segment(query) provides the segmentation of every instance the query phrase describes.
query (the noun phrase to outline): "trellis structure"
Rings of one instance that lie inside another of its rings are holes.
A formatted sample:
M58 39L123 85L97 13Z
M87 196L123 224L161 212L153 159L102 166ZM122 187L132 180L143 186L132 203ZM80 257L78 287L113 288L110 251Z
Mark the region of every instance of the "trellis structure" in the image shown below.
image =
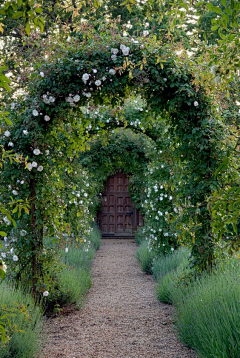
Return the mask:
M47 191L44 188L44 180L53 172L63 168L71 175L71 164L76 153L84 147L84 143L89 137L119 126L127 126L136 130L129 122L118 120L107 121L101 118L93 120L81 108L103 104L116 107L132 92L141 94L147 104L146 122L138 128L156 141L151 118L162 113L167 114L170 130L178 142L175 154L179 161L183 161L186 168L186 180L184 184L183 196L191 196L192 205L197 209L195 239L192 248L192 252L198 266L202 268L211 265L214 252L214 239L211 234L210 217L206 201L212 190L212 185L217 183L213 175L218 165L220 156L219 141L216 135L218 124L210 100L205 94L203 89L195 85L193 76L184 64L179 64L167 47L154 43L147 39L136 41L118 37L104 38L96 37L85 42L76 41L67 48L58 49L58 57L54 62L42 64L29 87L29 94L18 110L11 110L15 125L11 132L11 140L17 153L22 153L29 161L28 171L22 164L16 164L4 173L6 179L12 176L13 181L22 176L25 181L23 196L31 200L31 214L26 220L26 229L31 245L29 249L32 263L33 288L36 292L38 264L38 252L41 251L43 227L58 227L59 222L53 223L54 208L46 215L43 203ZM5 146L10 139L5 138ZM37 158L37 166L33 165ZM24 134L24 129L29 135Z

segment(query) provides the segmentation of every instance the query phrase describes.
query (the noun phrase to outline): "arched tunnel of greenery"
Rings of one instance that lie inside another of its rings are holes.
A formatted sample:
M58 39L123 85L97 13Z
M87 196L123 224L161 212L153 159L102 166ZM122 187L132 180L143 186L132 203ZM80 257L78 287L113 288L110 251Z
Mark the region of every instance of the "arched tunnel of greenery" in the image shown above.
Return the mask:
M12 216L6 215L4 231L9 236L8 225L11 221L16 225L12 235L16 253L20 259L15 270L17 277L31 277L34 295L44 283L45 260L43 256L43 236L62 238L78 238L90 235L90 223L93 218L92 204L96 199L95 195L109 174L119 168L130 168L134 175L132 188L142 187L132 193L145 216L145 233L151 249L165 253L178 245L191 246L193 266L199 270L211 267L217 254L222 236L214 233L212 215L208 205L214 205L214 192L222 186L217 177L229 146L228 138L224 134L224 125L211 101L202 88L194 84L194 76L187 68L187 63L178 63L166 45L152 43L147 37L135 42L117 35L101 37L95 35L92 40L83 42L77 38L66 47L56 46L55 61L37 64L35 74L28 87L29 94L10 107L14 127L5 130L1 143L6 150L11 142L18 156L11 165L4 163L2 197L7 202L12 195L19 200ZM236 243L236 231L233 226L230 243L231 250ZM106 150L112 153L111 164L107 163L109 156L103 156ZM26 211L20 220L16 217L22 210ZM125 154L132 149L132 156ZM47 75L39 77L39 71ZM100 144L103 148L97 153ZM30 205L24 205L27 199ZM122 143L117 147L117 140ZM85 152L90 145L90 152ZM9 195L8 186L12 191Z
M0 5L0 289L0 358L38 356L42 316L64 314L66 303L81 309L86 293L91 285L91 263L101 243L101 234L96 225L110 217L106 187L113 194L115 215L113 225L121 231L125 220L126 238L135 230L141 216L132 205L144 216L144 226L138 228L135 237L138 247L130 240L104 240L102 247L131 246L145 272L152 273L156 281L156 294L159 301L176 305L176 323L181 340L203 357L239 358L239 298L240 196L240 130L239 52L240 46L239 18L240 2L232 0L191 1L187 0L120 0L48 0L1 0ZM138 342L144 331L134 324L140 322L148 329L150 325L130 314L127 318L133 325L124 330L124 343L119 354L113 339L106 344L117 355L126 356L126 344L137 356ZM133 269L129 292L124 277L117 281L125 286L114 287L127 305L139 307L144 317L150 317L148 303L142 305L134 296L141 284ZM168 345L163 333L164 327L154 314L152 327L156 334L156 341L150 334L141 341L149 356L166 356L162 351L158 354L152 352L148 343L157 343L171 355L169 348L177 349L177 356L185 355L174 345ZM93 350L90 334L79 337L74 331L74 348L83 343ZM71 338L61 330L58 345L51 341L64 356L61 347ZM111 325L116 318L117 307L107 302L105 290L101 287L108 311L114 313ZM106 290L110 288L112 262L117 258L111 254L111 264L105 266L107 271ZM105 349L99 334L98 347ZM129 183L130 196L124 193ZM99 328L96 322L89 328ZM86 309L92 317L94 311ZM103 328L98 333L106 334ZM102 211L96 220L100 207Z

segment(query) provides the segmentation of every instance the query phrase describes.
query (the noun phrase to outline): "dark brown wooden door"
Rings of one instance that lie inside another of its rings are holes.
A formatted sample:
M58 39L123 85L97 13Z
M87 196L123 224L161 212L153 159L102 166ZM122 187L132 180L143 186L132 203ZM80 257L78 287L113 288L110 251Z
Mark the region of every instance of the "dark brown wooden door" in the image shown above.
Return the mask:
M133 236L138 226L142 226L142 218L140 213L135 209L133 205L128 191L129 179L124 173L118 173L113 176L109 177L105 186L105 190L102 196L101 204L102 208L98 215L99 226L103 236L120 236L118 237L127 236Z

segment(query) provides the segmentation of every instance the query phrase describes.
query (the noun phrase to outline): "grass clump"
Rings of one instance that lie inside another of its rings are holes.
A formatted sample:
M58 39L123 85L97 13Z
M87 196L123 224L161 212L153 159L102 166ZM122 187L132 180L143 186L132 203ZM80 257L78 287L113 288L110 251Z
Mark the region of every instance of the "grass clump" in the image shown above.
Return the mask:
M240 357L240 281L240 269L239 264L229 266L223 270L216 269L212 274L205 274L189 286L187 290L187 294L177 294L173 300L177 308L177 326L179 330L180 336L186 344L196 350L201 357L212 358L220 357L223 358L236 358Z
M182 248L178 250L165 256L163 256L163 255L155 260L154 259L153 265L152 272L153 270L153 275L156 280L163 279L165 275L169 274L170 272L175 271L177 270L179 266L187 266L188 262L188 260L189 250L185 249L186 248Z
M42 325L42 312L40 308L36 306L30 294L23 292L20 288L16 288L4 281L0 286L0 321L4 320L4 314L12 310L13 312L13 316L9 316L10 321L10 325L7 323L6 327L12 335L10 341L5 346L0 348L0 358L33 358L38 348L38 341ZM16 332L10 328L16 325ZM8 311L4 311L3 307L7 307ZM19 332L20 329L23 332Z
M68 245L67 250L63 246L59 251L59 243L57 242L46 241L46 245L51 249L53 253L57 252L58 257L54 266L53 265L54 271L51 271L51 276L53 279L53 284L46 300L44 300L46 314L49 315L57 313L61 311L61 307L65 305L75 303L77 308L81 308L86 294L91 285L90 267L95 254L95 249L100 246L100 240L101 236L99 231L95 225L91 233L90 244L81 239L79 243L74 241Z
M135 240L137 245L142 245L140 244L144 241L146 241L146 239L145 228L143 227L139 227L135 235Z
M149 251L148 245L147 241L142 241L142 242L138 249L136 254L141 266L142 270L148 274L151 274L152 272L152 266L155 254L151 251Z
M196 278L187 267L187 250L179 250L173 254L157 259L153 265L153 271L154 275L158 280L156 291L158 299L163 302L172 303L176 306L176 324L178 328L180 337L185 344L195 350L201 358L240 358L240 266L238 262L231 259L223 265L218 265L211 274L206 272Z
M66 269L61 271L58 275L58 281L59 289L61 293L61 299L62 303L75 303L78 309L82 307L84 300L84 298L88 290L91 286L91 278L88 272L80 268L74 268L72 269Z
M101 234L96 225L95 223L93 226L93 230L91 232L91 238L90 236L91 246L96 250L98 250L100 248L101 240Z
M168 273L161 279L156 287L156 295L158 300L164 303L167 303L172 304L175 302L175 298L179 293L180 292L185 292L184 284L181 280L185 273L184 269L180 268L176 270L172 270Z
M156 289L156 294L159 301L172 304L174 302L174 298L178 293L180 291L184 289L183 286L184 285L182 280L186 275L189 270L188 268L187 270L189 250L182 248L178 250L165 256L162 256L153 261L153 266L152 270L155 278L158 282Z
M75 247L75 245L73 245L68 248L68 252L66 253L63 249L61 253L61 258L64 263L65 264L69 267L81 268L81 269L85 270L89 270L92 261L94 257L95 250L91 247L87 250L89 251L84 250L81 248Z

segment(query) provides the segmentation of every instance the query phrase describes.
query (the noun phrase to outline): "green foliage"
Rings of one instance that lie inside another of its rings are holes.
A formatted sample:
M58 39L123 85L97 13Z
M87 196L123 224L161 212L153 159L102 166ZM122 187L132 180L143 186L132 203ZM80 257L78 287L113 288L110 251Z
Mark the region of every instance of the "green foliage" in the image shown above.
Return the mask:
M22 26L24 26L24 29L27 35L30 35L32 25L35 29L39 28L42 32L44 28L44 19L40 15L42 12L42 8L37 5L41 3L36 3L36 1L30 0L26 0L24 1L20 0L17 1L9 1L1 2L0 7L0 33L5 35L5 31L8 26L8 22L13 20L20 20ZM0 86L7 91L11 90L10 85L11 81L5 74L8 69L9 69L7 65L2 65L0 68ZM4 64L2 57L0 65Z
M184 272L183 268L181 269L177 268L174 270L172 270L165 274L164 276L159 282L156 288L156 296L158 300L164 303L173 304L174 302L175 296L184 289L180 282Z
M91 233L91 247L86 239L82 239L81 242L77 243L73 241L66 244L58 241L54 242L50 239L45 240L45 250L49 250L50 255L49 260L53 263L48 266L48 273L51 278L50 284L43 289L48 291L48 296L44 299L44 307L47 314L57 313L61 308L64 305L71 303L75 303L78 308L81 308L87 291L91 285L90 266L94 256L95 248L99 247L100 243L100 234L95 224ZM60 257L55 257L57 252Z
M23 358L27 357L32 358L38 349L39 337L41 329L41 321L42 313L40 308L35 306L34 302L31 295L19 289L14 288L11 284L5 282L1 284L0 295L0 300L1 304L0 311L0 326L4 324L6 338L10 340L0 349L0 357L3 358L13 357L19 358ZM4 343L4 336L0 335L2 343Z
M237 357L239 354L239 317L239 260L233 259L224 260L219 263L212 273L206 272L195 278L186 266L186 251L180 251L158 259L154 262L153 271L158 278L158 282L156 290L157 298L163 302L176 305L176 322L180 336L184 343L192 348L202 357Z
M158 281L156 288L156 294L158 299L162 302L173 304L175 298L179 292L186 292L186 287L185 280L187 283L187 278L190 271L188 266L188 262L189 250L182 248L165 256L162 256L154 260L153 267L152 271L154 276Z
M96 226L96 224L93 225L93 230L91 232L90 238L91 246L94 248L92 249L98 250L100 248L101 242L101 236L100 232Z
M59 286L61 304L71 303L75 303L77 308L81 308L84 301L85 294L91 286L91 280L90 276L88 272L80 268L72 268L61 271L58 275L58 288Z
M93 248L85 249L81 247L76 247L76 245L74 244L68 248L68 252L66 254L64 250L63 250L61 254L62 259L64 263L65 264L70 267L77 267L87 271L90 267L92 261L94 257L94 250Z
M142 134L135 134L132 130L119 128L114 131L114 133L107 133L99 138L89 141L90 150L81 153L80 157L81 163L89 172L91 180L95 183L97 194L103 191L104 185L108 177L118 172L122 171L130 176L130 181L129 190L133 201L136 207L141 206L143 185L142 178L143 172L145 172L147 168L147 164L150 160L150 156L149 153L152 147L151 140ZM124 106L125 119L131 110L135 115L139 113L138 109L134 111L130 106ZM96 212L99 207L99 200L94 203L92 210ZM133 115L130 120L134 121ZM109 114L107 112L107 118L109 118Z
M232 265L231 261L224 269L218 269L210 275L206 274L192 284L188 289L186 295L180 295L178 291L174 298L174 302L177 306L177 325L181 338L187 345L192 347L201 357L221 357L226 358L230 357L235 358L239 357L239 343L240 339L239 324L240 319L239 310L239 297L240 293L239 274L239 261Z
M176 270L179 267L186 267L188 264L188 257L190 253L190 251L184 248L182 248L165 256L162 255L154 260L152 270L153 275L156 280L162 280L166 274Z
M135 235L135 240L138 246L141 245L142 242L145 241L146 241L145 236L145 227L141 227L140 229L139 227Z
M83 41L76 37L56 48L57 60L36 64L27 96L9 108L14 125L10 134L1 138L1 145L6 149L11 144L16 152L28 159L28 171L18 162L2 170L3 186L1 193L4 203L10 199L9 184L19 200L31 199L32 218L26 215L18 224L16 235L10 230L6 231L20 259L16 268L16 275L24 275L23 271L39 278L38 284L33 280L33 290L42 292L48 283L42 281L41 268L48 263L42 251L43 234L70 242L74 238L77 243L83 240L89 241L93 207L97 200L96 196L108 175L120 168L137 172L131 183L133 197L145 215L146 237L151 247L158 252L167 253L183 244L192 248L192 263L200 272L213 264L220 239L212 230L212 217L207 204L213 192L220 187L216 172L225 159L229 144L223 131L224 127L210 99L196 82L193 73L186 68L191 63L178 61L169 46L148 38L138 38L136 42L115 34L104 34L100 37L94 29L89 40ZM81 158L92 171L91 175L79 165L78 153L87 149L90 145L93 149ZM119 127L128 127L128 131L124 131L108 136L107 133ZM135 107L126 103L132 93L133 102L139 98ZM26 227L26 235L21 235L22 229ZM132 157L126 154L132 150Z
M137 255L137 259L139 260L142 270L148 274L151 274L152 272L152 268L153 260L155 256L153 252L149 247L147 241L142 241L141 245L138 247L136 255Z

